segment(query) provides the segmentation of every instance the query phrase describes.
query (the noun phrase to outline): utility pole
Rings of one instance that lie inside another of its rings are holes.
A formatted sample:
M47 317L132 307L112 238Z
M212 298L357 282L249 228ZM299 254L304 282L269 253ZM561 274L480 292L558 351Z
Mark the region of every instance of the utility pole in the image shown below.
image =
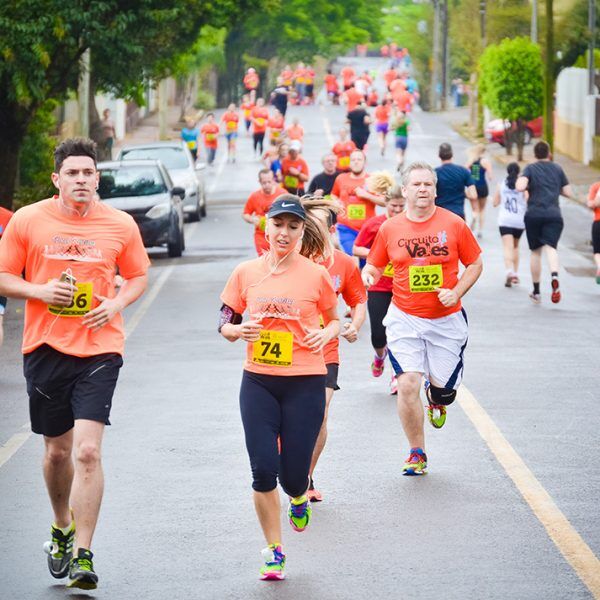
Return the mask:
M158 115L159 137L160 140L164 140L168 139L167 128L168 122L167 124L168 101L167 97L168 87L168 83L166 78L162 78L158 84Z
M448 85L448 75L449 71L448 67L449 53L449 40L448 31L449 27L448 16L448 9L447 0L442 0L442 9L441 13L442 29L442 66L441 89L441 107L442 111L445 111L447 107Z
M553 0L545 0L546 8L546 51L545 70L544 93L544 136L545 140L550 146L553 151L553 129L554 95L555 82L554 81L554 42L553 19Z
M532 7L531 20L531 30L530 37L532 42L538 44L538 7L537 0L531 0Z
M89 112L90 90L90 50L89 48L82 54L79 63L78 104L79 135L85 137L89 137Z
M431 73L430 96L430 110L435 112L438 108L437 97L438 96L437 91L438 82L440 45L440 33L439 29L440 25L439 6L439 0L433 0L434 15L433 30L433 44L431 62Z
M485 49L487 45L487 35L486 18L487 4L487 0L480 0L480 25L482 45L482 49Z
M588 93L593 96L595 92L595 34L596 12L595 0L588 0L588 22L589 34L588 57Z

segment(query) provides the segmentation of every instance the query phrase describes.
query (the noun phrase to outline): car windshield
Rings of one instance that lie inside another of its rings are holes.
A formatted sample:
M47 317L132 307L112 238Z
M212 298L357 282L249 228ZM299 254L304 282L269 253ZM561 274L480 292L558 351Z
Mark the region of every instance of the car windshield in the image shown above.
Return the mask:
M158 167L146 166L133 166L101 170L98 191L99 196L103 200L114 198L142 196L146 196L168 192Z
M147 159L160 160L167 169L184 169L189 167L188 159L182 147L155 147L153 148L135 148L123 151L121 158L124 160L130 160Z

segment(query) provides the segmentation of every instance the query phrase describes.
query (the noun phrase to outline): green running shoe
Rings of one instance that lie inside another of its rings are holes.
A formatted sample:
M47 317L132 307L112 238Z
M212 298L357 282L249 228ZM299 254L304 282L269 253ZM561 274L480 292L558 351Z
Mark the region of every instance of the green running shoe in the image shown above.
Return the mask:
M312 510L309 499L305 494L299 497L291 499L288 513L289 521L293 529L298 532L304 531L309 524L312 512Z
M434 428L438 429L442 428L446 421L446 406L433 403L431 398L430 389L430 383L425 380L425 388L426 396L428 401L427 414L429 422Z
M98 577L94 571L92 562L93 554L90 550L83 548L79 548L77 557L71 560L69 571L69 580L67 584L67 588L76 588L89 590L97 588Z
M268 547L264 548L261 552L265 564L260 570L260 580L283 580L285 577L285 563L286 557L279 544L270 544Z
M73 546L75 534L75 524L73 521L69 530L66 534L59 528L53 524L51 528L51 540L44 543L44 551L48 554L47 558L48 568L52 577L59 579L66 577L68 575L69 567L73 553Z
M406 461L403 468L403 475L414 476L422 475L426 474L427 464L427 459L426 455L421 448L412 448L409 457Z

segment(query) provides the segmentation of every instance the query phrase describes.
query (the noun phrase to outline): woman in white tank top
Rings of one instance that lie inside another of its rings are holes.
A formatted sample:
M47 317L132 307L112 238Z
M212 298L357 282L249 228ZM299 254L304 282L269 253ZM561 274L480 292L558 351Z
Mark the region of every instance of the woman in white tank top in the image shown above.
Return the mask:
M499 207L498 221L503 247L504 260L506 271L505 287L510 287L514 284L519 283L518 273L519 259L519 241L525 227L524 222L524 217L527 205L527 199L526 192L520 192L515 189L515 185L520 169L518 163L514 162L507 165L507 178L499 184L494 195L493 206Z

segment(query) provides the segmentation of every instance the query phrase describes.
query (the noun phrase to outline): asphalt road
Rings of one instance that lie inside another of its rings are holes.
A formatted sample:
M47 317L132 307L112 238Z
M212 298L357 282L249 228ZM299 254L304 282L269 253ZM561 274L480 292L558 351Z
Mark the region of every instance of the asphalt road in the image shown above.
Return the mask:
M257 580L263 541L251 502L249 470L237 402L244 346L225 342L216 332L218 295L236 263L253 256L252 229L240 219L241 205L256 186L257 161L251 158L250 139L242 135L238 164L225 164L223 143L215 166L208 172L209 216L199 224L187 225L187 249L182 259L169 260L163 250L151 250L150 286L146 298L127 310L129 335L125 360L104 445L106 492L93 549L101 587L89 595L70 592L48 575L42 548L52 518L41 474L42 439L27 435L27 403L19 350L23 305L12 300L6 318L6 338L0 361L0 445L0 457L6 459L13 444L17 451L0 465L0 501L1 527L0 598L22 600L92 597L103 599L366 599L580 599L600 597L598 575L600 473L597 357L600 328L597 316L600 287L594 284L588 247L590 215L576 203L564 203L566 229L561 248L563 303L551 306L546 270L541 307L528 301L527 252L523 241L522 286L504 289L500 240L491 206L482 243L485 267L483 276L464 302L470 321L470 338L461 403L454 404L442 431L426 430L429 474L418 479L400 476L408 448L396 414L395 399L388 395L389 364L382 379L371 378L368 322L356 345L341 343L340 391L336 393L331 411L329 441L315 476L326 501L314 507L312 526L301 536L284 527L284 545L288 558L286 582L266 583ZM441 140L453 143L457 162L465 162L467 143L451 130L444 116L416 113L407 157L437 164L436 151ZM307 131L304 150L313 174L330 143L327 133L343 124L343 110L337 106L292 108ZM368 151L369 169L393 168L391 138L386 159L379 156L373 139Z

